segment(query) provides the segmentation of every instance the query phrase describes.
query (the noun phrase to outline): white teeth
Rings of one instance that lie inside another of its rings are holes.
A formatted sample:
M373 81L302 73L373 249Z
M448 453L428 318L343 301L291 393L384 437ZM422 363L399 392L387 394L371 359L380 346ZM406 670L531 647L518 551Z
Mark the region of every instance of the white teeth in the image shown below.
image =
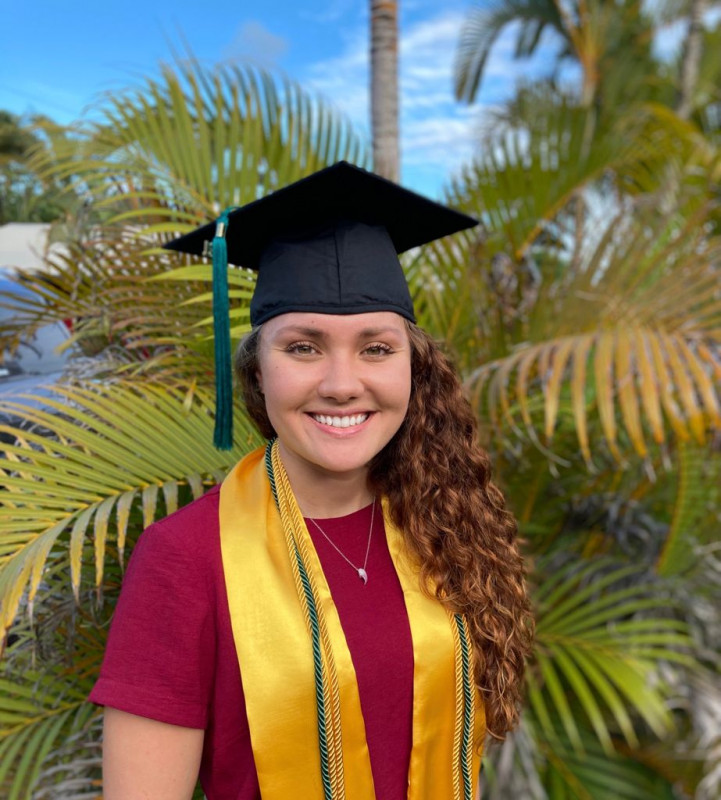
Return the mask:
M356 414L358 415L343 416L313 415L314 419L322 424L328 425L333 427L342 428L359 425L368 418L368 414Z

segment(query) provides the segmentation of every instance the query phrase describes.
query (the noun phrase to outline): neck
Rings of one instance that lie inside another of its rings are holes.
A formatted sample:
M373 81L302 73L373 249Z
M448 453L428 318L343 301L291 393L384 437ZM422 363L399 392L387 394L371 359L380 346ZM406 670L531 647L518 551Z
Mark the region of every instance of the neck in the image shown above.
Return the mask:
M303 515L309 518L328 518L348 515L372 503L373 495L367 485L367 468L346 473L328 473L296 464L295 460L286 453L281 442L280 447L280 455L296 500Z

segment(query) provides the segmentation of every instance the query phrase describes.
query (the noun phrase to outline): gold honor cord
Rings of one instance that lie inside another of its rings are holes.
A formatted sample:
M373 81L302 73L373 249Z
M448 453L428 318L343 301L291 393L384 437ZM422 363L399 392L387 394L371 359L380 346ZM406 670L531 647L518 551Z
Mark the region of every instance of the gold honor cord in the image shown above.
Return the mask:
M338 683L332 651L323 615L316 612L319 607L318 595L313 578L305 568L308 558L303 538L297 539L293 531L305 529L305 522L294 498L290 484L279 454L278 439L268 445L266 452L266 466L282 523L299 597L303 606L305 619L312 638L316 628L320 628L322 644L322 664L316 672L316 681L322 688L323 702L318 702L319 718L319 739L321 743L321 769L324 776L329 772L331 788L326 800L345 798L343 772ZM461 614L455 614L450 617L454 641L455 680L455 720L453 751L453 766L454 797L458 800L472 800L473 786L472 773L472 734L474 723L474 708L473 695L470 685L470 650L467 623ZM330 720L327 712L330 706L331 712ZM308 584L312 595L308 597Z
M456 724L454 732L454 771L454 789L462 800L473 800L473 732L475 724L475 705L473 697L470 638L466 621L462 614L454 614L453 618L454 640L454 652L456 668ZM455 778L460 773L463 779L463 794L460 793L460 786L456 787Z
M337 672L324 615L318 612L320 605L314 579L305 566L309 561L304 539L297 539L293 531L305 529L305 522L294 498L287 475L279 455L277 438L266 450L266 466L279 513L292 566L295 584L309 632L314 642L314 659L317 663L314 671L317 689L317 702L319 722L319 737L321 752L321 773L323 777L325 800L343 800L345 796L340 715L340 701ZM321 652L316 641L319 631Z
M233 634L240 666L254 758L263 800L285 800L293 795L309 800L373 800L375 793L356 676L339 617L318 558L279 455L277 441L255 451L236 465L222 484L220 500L221 551ZM472 653L467 624L462 616L450 613L420 583L418 563L391 519L386 499L382 503L388 547L403 593L412 639L414 656L412 734L407 800L473 800L485 728L481 696L472 682Z

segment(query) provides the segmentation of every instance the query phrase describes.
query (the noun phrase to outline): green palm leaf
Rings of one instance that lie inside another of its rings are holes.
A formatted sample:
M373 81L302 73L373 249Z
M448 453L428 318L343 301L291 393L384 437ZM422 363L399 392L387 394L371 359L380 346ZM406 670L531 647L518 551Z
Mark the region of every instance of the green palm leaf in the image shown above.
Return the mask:
M610 754L600 747L587 733L583 738L583 753L562 744L542 747L542 751L546 757L546 766L543 772L543 780L548 796L556 800L673 800L677 798L673 785L657 773L635 760L619 753Z
M516 57L528 57L533 53L544 30L549 26L565 38L564 22L558 4L550 0L505 0L472 8L464 22L455 59L454 76L454 86L456 98L470 103L474 99L479 89L490 52L504 28L514 23L519 24L515 53Z
M4 631L11 625L25 590L32 605L49 559L59 552L69 556L71 585L78 596L85 545L92 542L97 587L102 583L106 548L110 535L110 518L115 517L115 542L122 559L130 513L137 507L146 527L160 514L159 491L165 498L163 511L168 514L176 507L178 486L189 486L195 495L202 493L204 481L216 480L259 439L242 413L236 414L235 449L223 454L212 447L211 400L203 390L193 392L154 385L137 386L115 383L103 388L96 385L54 388L59 399L43 401L48 410L35 410L17 402L1 401L0 411L45 428L53 437L19 431L5 425L2 431L19 436L17 444L3 446L9 462L0 479L4 491L4 504L0 512L0 601Z
M660 575L680 575L699 561L700 554L694 550L718 541L721 522L714 510L719 506L721 479L721 461L710 453L707 448L700 448L689 442L679 443L677 459L679 468L678 475L678 490L670 526L656 567Z
M69 684L62 676L28 670L21 674L12 674L12 681L0 679L0 789L7 800L29 800L38 786L38 778L42 768L69 736L80 731L85 737L89 722L97 713L97 708L85 701L85 692ZM81 740L79 747L85 746Z
M467 382L478 402L484 401L494 422L525 428L533 439L540 428L548 445L560 420L572 418L584 458L590 463L589 412L595 408L606 444L617 460L622 460L619 444L621 430L637 453L645 458L649 451L649 438L659 445L668 439L667 425L680 440L706 441L707 430L721 428L721 404L718 387L721 376L721 355L716 347L721 335L721 307L716 296L719 276L719 242L702 240L697 228L701 220L696 216L671 233L664 222L625 226L615 219L564 285L561 293L549 286L540 296L530 322L531 338L503 357L487 362L473 372ZM532 416L530 408L532 396L542 396L542 416Z
M245 66L222 66L207 70L192 58L175 68L165 67L159 80L147 80L136 91L107 95L101 107L102 121L85 129L81 146L62 154L52 163L38 163L52 174L72 175L82 180L107 208L117 208L119 222L140 219L145 228L149 214L175 222L177 232L189 231L200 221L216 216L220 208L244 204L339 159L367 163L365 147L346 119L287 79L276 79L271 73ZM156 222L169 230L165 219Z
M536 661L538 669L529 675L529 696L531 707L548 741L556 741L563 735L580 753L583 743L577 710L581 709L602 748L611 754L616 729L632 747L639 743L632 716L637 715L660 737L670 728L672 717L666 702L666 688L654 678L658 660L665 660L690 665L692 660L688 653L692 644L684 625L669 614L669 598L658 595L658 587L634 580L629 587L619 588L619 583L639 574L638 568L612 568L610 562L592 562L580 570L573 565L557 572L541 583L535 597L538 608ZM560 733L554 720L561 724Z
M487 247L491 255L499 251L509 252L517 259L522 258L542 233L548 238L559 237L553 223L570 201L609 172L623 172L648 158L648 147L642 138L619 137L616 131L597 134L590 146L588 113L563 96L555 96L555 102L547 103L520 127L493 132L483 139L481 154L464 172L462 180L453 190L452 199L480 215L487 230Z
M464 360L472 359L480 346L486 332L482 326L482 317L477 310L483 307L484 291L481 283L468 262L474 250L475 232L464 232L432 243L409 255L401 257L413 299L415 312L419 325L436 336L443 339L451 348L454 354ZM458 364L461 369L468 367L468 363Z
M45 759L38 774L32 795L32 800L97 800L101 789L102 740L102 716L97 712L95 716L91 716L87 724L65 735L62 742L54 748L50 757ZM199 799L204 800L202 793Z
M146 373L157 368L178 377L203 374L193 355L208 353L206 322L212 311L202 270L191 280L192 270L166 286L146 280L192 264L189 259L160 250L160 244L215 217L223 208L246 203L340 159L365 165L369 161L365 145L344 117L291 81L249 67L229 66L206 69L192 58L174 68L166 67L158 80L147 80L135 90L107 95L97 109L99 120L78 129L50 154L39 154L34 166L44 174L81 185L85 196L105 224L87 230L81 243L69 245L68 255L55 258L48 274L25 274L20 278L37 295L30 300L6 299L16 316L0 330L0 341L13 349L21 337L51 319L72 320L76 340L88 356L114 347ZM241 283L233 288L234 336L247 330L247 306L253 278L241 271L230 271Z

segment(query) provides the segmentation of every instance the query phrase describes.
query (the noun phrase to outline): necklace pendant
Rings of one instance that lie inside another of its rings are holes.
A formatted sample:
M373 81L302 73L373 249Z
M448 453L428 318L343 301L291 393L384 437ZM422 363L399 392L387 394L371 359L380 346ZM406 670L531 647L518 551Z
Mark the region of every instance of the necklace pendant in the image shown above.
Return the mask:
M367 577L367 572L362 568L358 568L358 574L361 580L363 581L364 585L367 584L368 576Z

